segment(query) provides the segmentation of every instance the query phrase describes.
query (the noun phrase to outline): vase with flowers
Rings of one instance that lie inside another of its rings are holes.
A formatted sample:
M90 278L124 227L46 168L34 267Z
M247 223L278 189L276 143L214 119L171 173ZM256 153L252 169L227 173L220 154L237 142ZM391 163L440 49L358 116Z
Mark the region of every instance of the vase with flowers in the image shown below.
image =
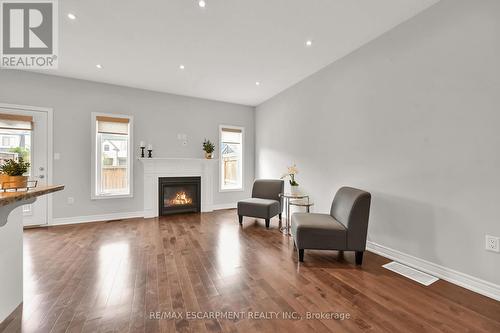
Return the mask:
M286 173L280 178L283 179L289 179L290 188L292 194L298 194L299 192L299 185L296 180L295 178L298 173L298 169L294 163L293 165L288 167Z

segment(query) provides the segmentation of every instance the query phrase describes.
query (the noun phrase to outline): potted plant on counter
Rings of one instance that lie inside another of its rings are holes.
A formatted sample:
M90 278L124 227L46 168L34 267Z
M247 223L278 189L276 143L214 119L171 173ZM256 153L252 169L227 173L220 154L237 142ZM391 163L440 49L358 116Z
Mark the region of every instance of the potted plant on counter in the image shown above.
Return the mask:
M18 161L13 159L9 159L0 166L0 188L23 188L27 187L28 181L28 176L23 175L28 172L30 166L30 162L25 162L23 158L19 156Z
M209 140L205 139L203 143L203 149L205 152L205 158L208 159L212 159L213 157L213 153L215 149L215 145Z

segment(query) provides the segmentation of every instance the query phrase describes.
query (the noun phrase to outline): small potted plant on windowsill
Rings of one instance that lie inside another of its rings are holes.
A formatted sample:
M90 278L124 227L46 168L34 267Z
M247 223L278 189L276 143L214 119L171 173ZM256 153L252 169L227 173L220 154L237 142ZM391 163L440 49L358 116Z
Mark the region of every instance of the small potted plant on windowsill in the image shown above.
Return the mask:
M13 159L9 159L0 166L0 188L26 188L28 183L28 176L23 175L28 172L30 166L30 162L25 162L23 158L19 156L18 161Z
M208 159L212 159L213 157L213 153L215 149L215 145L209 140L205 139L203 143L203 149L205 152L205 158Z

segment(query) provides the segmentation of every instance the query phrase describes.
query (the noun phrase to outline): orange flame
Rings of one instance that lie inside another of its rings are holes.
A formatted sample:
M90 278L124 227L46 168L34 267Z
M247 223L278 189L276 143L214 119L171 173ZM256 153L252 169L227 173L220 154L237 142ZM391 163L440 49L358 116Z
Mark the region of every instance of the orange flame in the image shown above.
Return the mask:
M187 192L180 192L176 194L175 198L169 200L169 204L172 205L187 205L192 203L192 199L185 193Z

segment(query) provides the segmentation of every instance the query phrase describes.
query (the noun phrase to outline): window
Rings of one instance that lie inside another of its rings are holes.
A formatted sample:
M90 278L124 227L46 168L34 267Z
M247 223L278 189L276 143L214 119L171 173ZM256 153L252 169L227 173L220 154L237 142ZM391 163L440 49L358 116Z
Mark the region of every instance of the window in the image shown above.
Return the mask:
M131 159L132 135L132 117L110 114L109 115L92 113L93 129L93 165L94 165L92 197L95 199L105 198L128 197L132 197L132 163Z
M33 123L33 117L24 115L14 114L0 114L0 136L1 140L0 155L0 165L10 159L19 160L19 158L23 158L27 162L31 162L31 150ZM33 216L33 204L27 204L22 206L22 212L23 216ZM30 167L26 175L31 176L31 169Z
M220 157L219 161L220 165L220 191L226 191L243 190L243 127L225 126L220 126Z
M31 162L31 137L33 126L33 117L29 116L14 114L0 114L0 164L3 164L7 160L12 159L16 160L21 157L27 162Z
M3 136L2 139L2 146L6 147L10 147L11 145L11 137L7 136Z

